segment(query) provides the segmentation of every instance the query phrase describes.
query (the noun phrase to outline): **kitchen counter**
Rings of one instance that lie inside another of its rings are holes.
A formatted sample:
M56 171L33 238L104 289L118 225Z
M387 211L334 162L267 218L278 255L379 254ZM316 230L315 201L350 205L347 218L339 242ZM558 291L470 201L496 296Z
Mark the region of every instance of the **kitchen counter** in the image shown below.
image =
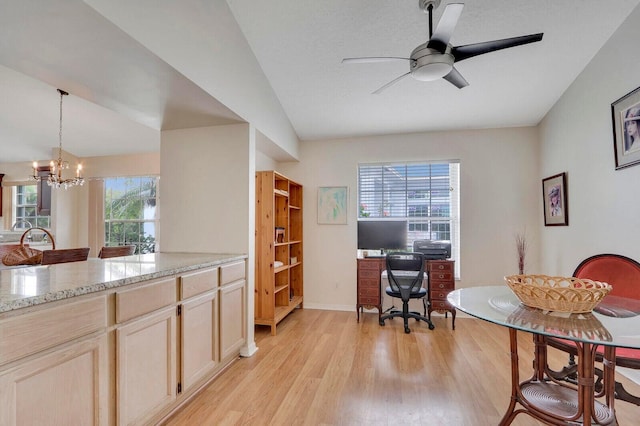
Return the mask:
M107 259L90 258L86 261L41 266L24 267L0 270L0 313L92 293L136 283L208 267L214 267L230 261L246 259L246 255L234 254L175 253L154 253Z

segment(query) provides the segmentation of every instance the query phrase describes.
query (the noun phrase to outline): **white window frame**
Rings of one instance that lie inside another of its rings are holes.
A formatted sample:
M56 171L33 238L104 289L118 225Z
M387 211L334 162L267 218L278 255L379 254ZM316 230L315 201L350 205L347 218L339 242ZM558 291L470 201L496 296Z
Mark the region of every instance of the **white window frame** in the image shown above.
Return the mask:
M406 219L408 223L407 236L408 250L412 250L414 239L436 239L437 232L432 225L439 223L448 223L452 250L451 259L455 261L455 278L460 280L460 163L456 160L443 161L364 163L358 164L358 220L393 218L398 219ZM429 176L423 175L412 178L410 168L422 169L423 166L448 165L448 178L432 171L435 167L428 167ZM421 199L415 195L421 188L417 182L426 181L432 186L428 188L424 187L425 199L429 201L424 205L412 201ZM433 196L445 189L441 186L434 188L432 183L442 179L444 184L449 186L449 195L444 197ZM449 211L447 217L441 214L434 214L434 205L442 204L445 200ZM422 216L410 216L410 207L423 208L432 215ZM399 181L400 185L389 191L390 186L384 183L385 176ZM409 229L421 224L426 224L429 231L427 235ZM382 184L377 183L372 186L371 177L382 180ZM402 167L405 167L405 171L397 173ZM440 197L440 203L433 203ZM377 169L381 169L379 175ZM369 202L374 198L375 202Z

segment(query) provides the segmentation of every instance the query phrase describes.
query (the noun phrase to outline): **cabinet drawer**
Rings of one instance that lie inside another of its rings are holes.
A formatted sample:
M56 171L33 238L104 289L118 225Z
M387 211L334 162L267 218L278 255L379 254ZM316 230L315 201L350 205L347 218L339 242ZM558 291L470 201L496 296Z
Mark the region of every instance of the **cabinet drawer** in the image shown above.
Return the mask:
M204 270L196 271L192 273L180 276L180 290L181 300L215 289L218 285L218 268L212 268Z
M380 280L380 271L376 269L374 270L367 269L365 270L359 270L358 273L358 277L361 279L369 279Z
M431 261L429 262L428 263L428 270L431 271L447 271L452 272L453 270L453 262L447 261Z
M359 297L357 302L361 305L379 305L380 301L380 299L376 297Z
M432 300L431 303L431 309L434 310L442 309L445 310L450 310L454 308L447 302L443 300Z
M245 261L233 263L232 264L224 265L220 267L220 285L224 285L238 280L244 279L246 275L245 270Z
M434 280L431 284L430 286L431 290L441 290L445 289L451 291L455 289L455 283L452 281L436 281Z
M359 271L364 270L374 270L378 271L381 269L382 261L378 260L359 260L358 263L358 269Z
M378 280L368 279L370 280L360 280L358 284L358 289L370 288L378 290L380 289L380 281Z
M359 297L364 296L379 297L380 293L380 291L379 287L360 287L358 291L358 295Z
M106 295L74 303L69 303L50 308L46 308L26 314L13 317L0 321L0 365L60 344L91 333L106 327L107 323Z
M172 277L167 279L160 280L144 286L119 292L116 292L116 322L121 323L141 315L152 312L163 307L170 305L176 301L176 279Z
M430 293L431 297L431 300L446 300L447 296L448 295L450 291L447 290L445 291L432 290Z
M439 280L446 281L452 281L453 279L453 275L451 272L431 271L429 275L429 278L433 281Z

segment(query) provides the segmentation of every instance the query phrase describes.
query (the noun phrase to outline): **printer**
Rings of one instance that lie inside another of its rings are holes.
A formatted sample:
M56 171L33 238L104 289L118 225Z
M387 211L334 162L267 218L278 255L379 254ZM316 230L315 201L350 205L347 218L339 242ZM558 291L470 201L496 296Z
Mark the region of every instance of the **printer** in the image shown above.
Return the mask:
M451 257L451 242L446 240L415 240L413 244L413 251L421 253L424 255L425 260L444 260Z

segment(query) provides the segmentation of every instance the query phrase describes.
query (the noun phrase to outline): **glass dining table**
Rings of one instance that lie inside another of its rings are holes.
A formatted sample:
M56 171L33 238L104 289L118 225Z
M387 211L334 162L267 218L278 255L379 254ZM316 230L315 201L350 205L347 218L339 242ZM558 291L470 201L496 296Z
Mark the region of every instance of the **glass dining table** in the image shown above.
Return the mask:
M471 316L509 328L512 384L510 404L499 425L509 425L519 413L526 413L539 420L552 425L617 425L614 406L615 360L616 347L640 349L640 309L628 309L629 305L638 308L638 301L613 297L613 303L605 303L611 296L607 298L590 313L574 314L549 312L523 305L507 285L466 288L455 290L448 295L448 301L457 309ZM547 343L549 338L557 338L573 342L577 349L577 378L574 385L558 379L547 363ZM533 375L529 378L521 381L519 372L517 331L532 332L534 343ZM596 389L596 366L597 350L602 346L602 389Z

